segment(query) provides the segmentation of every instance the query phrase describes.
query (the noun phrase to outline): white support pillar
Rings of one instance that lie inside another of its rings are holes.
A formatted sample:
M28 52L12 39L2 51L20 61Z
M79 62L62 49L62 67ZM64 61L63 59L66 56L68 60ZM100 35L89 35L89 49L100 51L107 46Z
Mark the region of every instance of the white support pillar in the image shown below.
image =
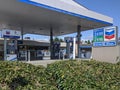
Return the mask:
M25 60L28 61L28 51L25 51Z
M28 50L28 62L30 62L30 50Z
M75 50L76 42L76 38L74 36L73 41L73 59L75 59Z

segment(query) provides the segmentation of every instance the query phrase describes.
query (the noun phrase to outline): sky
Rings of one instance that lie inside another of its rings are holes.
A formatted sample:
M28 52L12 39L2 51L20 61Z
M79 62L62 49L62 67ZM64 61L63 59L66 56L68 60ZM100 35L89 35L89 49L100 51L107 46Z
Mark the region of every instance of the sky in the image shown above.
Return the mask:
M82 5L93 11L103 14L109 16L113 18L114 22L113 21L114 26L118 26L118 31L120 27L120 21L119 23L120 19L120 9L119 11L120 7L120 0L75 0L77 1ZM81 36L82 40L92 40L93 36L93 32L91 31L84 31L86 32L82 32L82 38ZM48 40L49 37L45 36L40 36L36 35L35 37L33 34L32 39L36 39L40 37L42 39ZM74 34L65 35L64 37L68 36L75 37L76 35L76 33ZM120 37L120 30L118 34ZM27 35L24 37L28 36L30 35Z

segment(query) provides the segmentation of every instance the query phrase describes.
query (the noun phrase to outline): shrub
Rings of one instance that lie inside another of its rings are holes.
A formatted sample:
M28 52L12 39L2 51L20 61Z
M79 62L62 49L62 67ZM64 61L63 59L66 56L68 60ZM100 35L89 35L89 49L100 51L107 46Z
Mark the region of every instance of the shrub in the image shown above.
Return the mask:
M0 62L0 90L119 90L120 88L120 63L114 64L107 63L103 62L91 61L78 61L73 60L69 61L64 61L56 62L47 66L47 68L45 68L42 66L35 66L30 64L19 62Z
M61 90L119 90L120 88L120 65L118 64L112 64L103 62L89 61L60 61L62 62L57 62L49 65L46 70L46 73L50 76L49 79L53 79L50 81L55 81L55 83L58 89Z
M53 90L55 87L51 85L51 83L45 78L47 77L45 73L44 72L45 68L42 66L34 66L30 64L19 62L5 62L7 61L3 62L1 60L0 65L0 86L2 90L46 90L50 89Z

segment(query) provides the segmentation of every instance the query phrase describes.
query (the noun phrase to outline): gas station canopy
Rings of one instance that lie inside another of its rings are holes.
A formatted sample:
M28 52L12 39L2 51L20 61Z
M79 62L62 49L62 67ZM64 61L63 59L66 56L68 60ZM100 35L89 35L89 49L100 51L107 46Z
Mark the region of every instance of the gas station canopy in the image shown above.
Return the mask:
M77 30L77 25L80 25L82 31L87 30L108 26L112 25L113 21L113 19L109 17L92 11L84 7L73 0L0 0L0 29L6 28L15 29L19 29L22 27L24 31L24 33L28 33L46 35L50 35L50 29L52 26L53 30L53 35L62 35L76 32Z

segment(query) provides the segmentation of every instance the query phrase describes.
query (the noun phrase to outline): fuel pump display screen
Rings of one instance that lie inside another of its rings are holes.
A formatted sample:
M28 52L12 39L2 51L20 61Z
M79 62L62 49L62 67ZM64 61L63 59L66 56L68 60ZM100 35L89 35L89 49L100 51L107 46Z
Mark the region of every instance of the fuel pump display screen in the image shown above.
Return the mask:
M16 52L17 46L16 45L16 41L14 40L9 40L7 44L7 54L15 54Z

